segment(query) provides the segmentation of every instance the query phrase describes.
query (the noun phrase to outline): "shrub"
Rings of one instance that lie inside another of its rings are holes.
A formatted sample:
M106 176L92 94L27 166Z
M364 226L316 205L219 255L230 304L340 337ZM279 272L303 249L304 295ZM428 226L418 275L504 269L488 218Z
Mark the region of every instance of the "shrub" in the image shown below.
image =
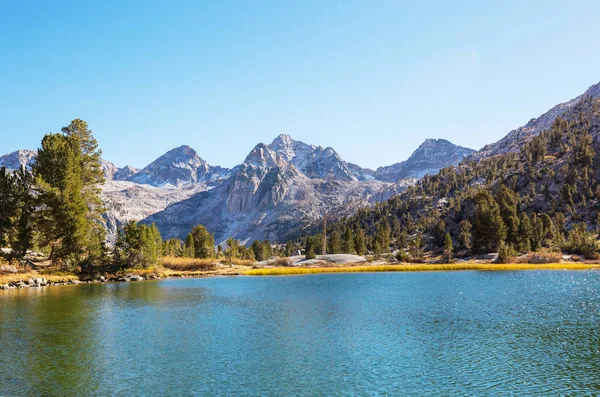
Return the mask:
M515 255L516 257L516 252L513 246L502 241L499 246L499 250L498 254L497 263L509 263L514 260Z
M591 259L597 256L598 246L597 238L596 234L587 230L587 225L584 223L580 223L573 226L572 230L569 232L567 240L563 247L563 249L569 253L576 254L581 254Z
M409 262L409 256L404 250L400 250L396 255L396 258L398 262Z

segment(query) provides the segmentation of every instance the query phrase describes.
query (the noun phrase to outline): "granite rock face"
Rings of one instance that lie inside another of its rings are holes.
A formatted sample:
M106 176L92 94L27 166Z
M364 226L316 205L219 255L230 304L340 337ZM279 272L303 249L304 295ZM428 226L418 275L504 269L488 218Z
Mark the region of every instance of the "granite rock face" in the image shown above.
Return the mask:
M203 224L214 234L218 243L232 236L248 244L254 239L279 241L297 235L320 223L324 214L334 218L352 214L360 208L388 198L401 192L423 175L460 160L468 150L440 140L428 140L405 162L373 171L344 161L333 148L325 148L293 140L289 135L280 135L270 144L260 143L253 148L241 164L231 169L210 165L188 146L181 146L171 150L140 170L127 166L120 168L107 160L101 160L106 182L100 189L105 210L104 219L109 243L114 243L118 228L130 220L156 223L164 238L176 237L184 238L195 225ZM22 164L27 165L35 158L36 152L22 150L0 157L0 163L13 170Z

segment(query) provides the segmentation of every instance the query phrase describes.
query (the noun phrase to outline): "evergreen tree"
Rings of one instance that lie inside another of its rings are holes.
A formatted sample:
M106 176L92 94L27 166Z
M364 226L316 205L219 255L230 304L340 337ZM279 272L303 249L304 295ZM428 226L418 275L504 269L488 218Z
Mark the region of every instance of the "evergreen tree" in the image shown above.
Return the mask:
M239 242L233 238L231 236L228 240L227 238L226 246L227 244L226 255L229 261L229 265L232 266L234 258L235 260L238 256L239 246Z
M540 249L544 238L544 230L543 223L540 217L538 217L536 213L531 213L531 225L532 229L531 242L531 250L536 251Z
M203 259L214 258L215 254L214 235L208 232L206 228L202 225L197 225L199 226L194 227L190 233L191 237L193 241L194 251L194 257Z
M530 220L526 213L522 212L519 216L520 218L519 229L518 250L522 253L526 253L531 251L531 241L533 232L532 229L532 225Z
M475 197L475 217L474 226L473 247L476 251L485 252L492 252L497 251L501 241L504 241L506 234L506 228L500 214L500 209L497 203L489 192L485 190L480 190Z
M288 241L285 246L285 256L288 257L293 256L294 254L294 246L292 242L290 241Z
M83 187L80 158L81 152L79 141L76 136L67 136L60 134L48 134L44 138L33 168L36 178L36 185L40 191L39 197L43 205L43 217L40 227L46 241L52 248L51 257L52 261L59 261L72 268L83 260L91 233L91 228L86 215L88 211L82 191Z
M0 170L0 247L6 246L7 242L6 236L13 224L12 219L16 211L17 196L15 179L12 174L8 173L5 167L1 167Z
M319 250L321 246L322 242L322 237L320 234L315 236L310 236L305 239L305 258L308 259L315 259L317 250Z
M499 206L500 214L504 223L506 226L506 242L513 244L518 244L518 234L519 220L517 214L519 199L518 195L504 185L501 185L498 191L495 198Z
M472 247L472 236L471 232L472 228L472 224L467 220L464 220L460 222L460 231L459 238L461 246L465 249L470 250Z
M15 184L18 200L17 209L15 217L17 219L16 226L12 240L13 255L20 257L24 257L27 252L33 245L34 227L34 218L35 201L32 194L33 184L33 178L31 173L22 166L15 174Z
M343 253L352 254L355 252L354 241L354 235L353 237L352 229L348 226L347 226L345 231L343 244L342 245L342 249Z
M413 262L422 262L424 253L423 250L423 236L421 231L418 231L414 238L410 242L410 252Z
M169 256L173 257L178 256L185 256L182 252L182 245L183 245L182 241L176 238L172 238L165 241L164 242L163 251L163 255L165 256Z
M115 247L115 259L122 268L147 268L157 264L162 252L163 244L162 239L158 230L155 225L138 224L134 221L129 221L119 233Z
M338 229L334 229L329 235L328 242L328 253L331 254L337 254L341 253L342 249L342 242L340 233Z
M358 255L365 255L367 251L366 240L364 231L362 228L358 228L355 235L355 249Z
M572 230L568 233L568 237L566 243L563 247L564 250L570 253L577 254L582 254L589 258L594 258L597 254L599 249L598 245L597 236L593 233L587 230L587 225L584 223L579 223L573 226Z
M453 246L453 244L450 233L446 233L444 241L444 255L446 262L450 262L452 258Z
M194 258L195 256L195 252L196 252L194 244L194 236L190 233L189 233L185 240L183 252L183 256L189 258Z

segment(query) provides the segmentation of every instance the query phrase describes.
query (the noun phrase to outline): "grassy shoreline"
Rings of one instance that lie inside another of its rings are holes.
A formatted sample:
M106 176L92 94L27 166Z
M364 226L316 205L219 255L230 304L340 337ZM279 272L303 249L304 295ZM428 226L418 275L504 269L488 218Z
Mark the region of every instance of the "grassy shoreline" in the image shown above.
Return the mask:
M293 268L287 267L268 268L247 270L244 274L248 276L273 276L336 273L381 272L414 272L437 271L462 271L469 270L492 271L546 270L591 270L596 269L600 270L600 264L591 264L579 262L573 263L527 264L508 264L476 263L464 262L466 263L448 264L409 264L387 265L342 266L340 267L297 267Z
M336 273L389 272L461 271L475 270L480 271L566 270L600 270L600 264L579 262L539 264L519 263L505 264L466 262L449 264L350 264L326 267L266 267L249 269L248 264L228 266L223 265L206 268L204 263L196 268L183 266L179 269L167 268L160 266L147 269L126 269L113 274L106 274L105 280L101 281L97 278L91 279L87 276L82 276L72 273L44 271L40 272L32 271L9 274L0 274L0 285L14 284L22 281L26 283L29 279L44 278L49 285L61 285L82 282L129 281L122 278L134 275L147 280L171 278L200 278L226 276L276 276Z

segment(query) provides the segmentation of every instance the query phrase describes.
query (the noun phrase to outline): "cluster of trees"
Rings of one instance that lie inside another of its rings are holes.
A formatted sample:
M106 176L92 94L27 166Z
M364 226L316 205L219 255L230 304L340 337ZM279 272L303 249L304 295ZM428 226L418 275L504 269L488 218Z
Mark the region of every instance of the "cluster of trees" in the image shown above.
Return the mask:
M459 251L464 254L502 251L505 256L543 249L568 252L594 256L598 250L597 233L600 229L600 158L594 146L593 135L600 130L600 101L587 98L572 110L567 119L557 118L551 127L525 144L519 153L509 153L474 161L466 161L458 166L442 169L438 174L425 177L402 193L372 207L359 210L354 216L340 220L330 225L327 231L327 252L361 253L368 251L378 255L383 252L396 251L401 259L421 260L425 250L443 252L446 258ZM305 239L306 254L322 253L321 235L313 235Z
M48 134L43 138L37 157L30 170L22 168L14 173L9 173L3 168L0 172L0 245L12 247L14 255L21 256L28 250L34 248L49 252L50 259L54 262L71 269L77 266L89 268L102 262L105 252L105 231L100 219L102 211L99 186L104 180L100 159L101 154L97 142L85 121L76 119L58 133Z

